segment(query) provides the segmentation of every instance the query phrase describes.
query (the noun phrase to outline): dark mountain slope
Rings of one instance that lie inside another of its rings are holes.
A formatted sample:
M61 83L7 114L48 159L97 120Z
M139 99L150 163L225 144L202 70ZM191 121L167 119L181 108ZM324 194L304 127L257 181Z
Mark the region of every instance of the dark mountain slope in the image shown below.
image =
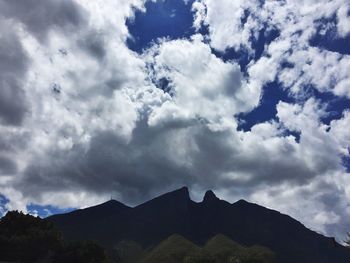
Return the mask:
M156 245L161 241L164 240L175 233L180 233L187 237L191 229L188 219L188 216L190 212L190 204L194 202L189 198L189 193L187 188L182 188L180 189L161 196L135 207L129 213L124 215L124 220L118 222L123 226L123 233L119 236L123 239L129 239L134 240L146 247L152 247Z
M105 237L109 235L110 228L109 225L117 217L121 214L128 211L133 209L115 200L111 200L106 202L99 205L83 209L80 209L66 214L62 214L51 216L49 220L58 226L68 239L77 240L84 240L89 239L101 241L105 239Z
M299 222L288 216L267 208L241 200L232 204L217 198L211 190L207 192L202 202L198 203L191 201L187 188L182 188L151 200L134 208L123 207L119 202L115 204L117 212L115 214L105 211L98 206L91 208L89 214L82 211L77 220L68 219L75 212L47 218L57 224L67 237L74 239L91 238L99 241L108 248L112 248L122 240L132 240L140 244L147 249L152 248L173 234L179 234L198 245L203 246L207 240L218 234L222 234L245 246L262 245L269 248L276 253L277 262L287 263L291 262L306 263L315 262L319 263L334 262L340 263L350 262L350 250L334 243L333 239L322 236L306 228Z

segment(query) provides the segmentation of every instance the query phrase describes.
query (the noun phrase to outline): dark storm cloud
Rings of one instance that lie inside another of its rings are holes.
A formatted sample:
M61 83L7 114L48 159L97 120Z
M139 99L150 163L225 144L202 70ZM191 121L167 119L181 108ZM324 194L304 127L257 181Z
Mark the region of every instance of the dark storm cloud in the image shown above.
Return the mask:
M2 175L6 175L15 174L17 171L17 165L10 159L4 156L0 156L0 176Z
M17 35L7 28L8 24L0 20L0 32L1 30L0 39L0 122L12 125L20 125L23 119L26 111L26 106L25 93L23 89L23 83L29 63L27 56Z
M80 5L71 0L0 0L0 14L7 19L16 20L20 21L30 33L32 33L35 37L41 41L45 40L48 32L54 28L60 28L66 31L75 27L83 24L85 20L86 12L84 12Z
M76 146L68 153L63 153L59 151L54 151L50 153L49 159L44 159L28 168L24 178L18 182L24 193L29 196L35 195L39 191L48 191L83 189L96 193L121 193L127 202L137 202L149 197L166 189L170 190L183 185L191 185L193 180L188 171L182 167L176 166L169 158L164 147L168 138L164 133L158 133L154 130L146 128L147 124L141 120L135 130L133 138L130 143L110 132L105 132L97 134L91 139L90 145L87 152L84 147ZM46 165L50 162L50 166Z

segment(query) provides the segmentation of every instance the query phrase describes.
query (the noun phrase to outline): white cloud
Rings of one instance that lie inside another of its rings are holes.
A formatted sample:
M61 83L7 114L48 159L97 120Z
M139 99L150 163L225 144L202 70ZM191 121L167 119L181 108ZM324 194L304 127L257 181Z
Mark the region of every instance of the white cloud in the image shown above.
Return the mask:
M347 37L350 32L350 16L349 14L350 10L350 6L348 5L343 5L341 6L340 6L337 12L337 29L340 36L341 37Z
M215 122L223 118L231 118L234 114L251 110L258 105L260 94L260 89L255 87L247 87L238 64L231 62L224 62L211 53L209 46L202 42L202 38L198 35L194 35L192 40L178 40L161 42L158 47L153 47L148 55L150 60L154 60L154 66L157 79L165 78L170 80L174 95L173 102L184 111L183 115L202 118Z
M223 51L231 47L237 50L242 46L249 48L250 46L250 41L249 39L252 33L251 30L256 30L255 26L260 26L254 21L249 19L244 27L241 22L245 9L256 5L258 1L243 1L209 0L207 1L195 1L193 8L197 11L194 25L197 29L200 24L208 25L210 34L211 44L217 50ZM206 12L203 10L206 6Z
M336 138L337 138L338 146L338 147L343 150L341 151L345 156L349 156L350 154L349 150L350 144L350 135L348 132L348 130L350 126L350 111L348 110L343 113L343 117L341 119L337 120L333 120L330 125L331 129L330 130L330 134Z
M349 56L339 54L325 50L321 50L315 47L310 47L309 41L316 34L320 19L330 19L333 14L337 17L337 29L340 37L345 37L348 33L346 25L350 22L348 14L349 5L342 0L334 1L313 1L309 0L300 2L290 1L267 1L263 3L253 0L248 1L205 0L194 2L194 10L198 10L196 15L195 26L199 26L201 22L209 27L210 45L221 52L229 48L233 48L237 50L242 47L252 54L251 41L257 39L260 29L275 29L280 31L280 36L267 46L263 57L256 62L252 60L249 66L249 71L252 85L263 85L278 78L291 92L296 93L304 92L304 87L311 84L321 92L329 91L338 96L345 96L349 98L349 79L347 71L349 67ZM290 63L294 67L281 69L281 63ZM243 18L246 18L246 22L242 23Z

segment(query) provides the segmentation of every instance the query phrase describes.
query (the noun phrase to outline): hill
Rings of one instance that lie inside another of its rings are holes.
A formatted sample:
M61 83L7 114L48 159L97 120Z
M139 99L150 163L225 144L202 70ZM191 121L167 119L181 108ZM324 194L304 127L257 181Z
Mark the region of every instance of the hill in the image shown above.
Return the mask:
M275 262L275 256L273 252L267 248L260 246L245 247L237 243L225 236L221 234L215 236L207 242L203 250L205 255L211 255L209 256L215 260L213 261L217 263L224 262L230 262L253 263L270 263Z
M144 263L159 263L163 262L172 263L180 263L184 262L185 258L188 257L195 256L200 253L200 248L188 240L177 234L171 236L162 242L157 246L150 252L146 256L141 262Z
M146 255L140 262L143 263L159 263L163 262L172 263L216 263L231 262L252 263L256 262L263 263L274 263L274 254L268 249L261 247L257 250L256 248L248 248L244 247L222 235L218 235L209 240L204 247L200 247L179 235L176 234L171 236L162 242Z

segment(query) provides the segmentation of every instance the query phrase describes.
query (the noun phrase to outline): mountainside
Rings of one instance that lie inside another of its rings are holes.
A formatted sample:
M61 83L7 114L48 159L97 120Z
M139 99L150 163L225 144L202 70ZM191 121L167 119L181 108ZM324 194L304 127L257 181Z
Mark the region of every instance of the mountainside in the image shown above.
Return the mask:
M110 234L110 227L113 221L121 214L131 210L131 208L115 200L111 200L102 204L95 206L70 212L70 213L55 215L49 218L49 220L54 222L60 229L64 234L66 238L74 240L84 240L91 239L100 241L107 240ZM109 242L101 242L106 246Z
M175 191L165 194L133 208L128 207L116 201L110 201L101 205L61 215L56 215L46 219L55 223L61 230L67 238L75 240L93 239L98 241L108 249L112 249L123 240L130 240L139 244L145 249L151 249L155 247L161 242L174 234L178 234L197 245L202 246L210 239L218 234L222 234L244 246L261 245L270 249L275 253L277 262L287 263L334 262L340 263L350 262L350 251L334 242L334 239L325 237L308 229L299 222L288 216L267 208L241 200L235 203L231 204L223 200L218 199L212 191L207 192L202 202L196 203L190 199L188 189L184 187Z

